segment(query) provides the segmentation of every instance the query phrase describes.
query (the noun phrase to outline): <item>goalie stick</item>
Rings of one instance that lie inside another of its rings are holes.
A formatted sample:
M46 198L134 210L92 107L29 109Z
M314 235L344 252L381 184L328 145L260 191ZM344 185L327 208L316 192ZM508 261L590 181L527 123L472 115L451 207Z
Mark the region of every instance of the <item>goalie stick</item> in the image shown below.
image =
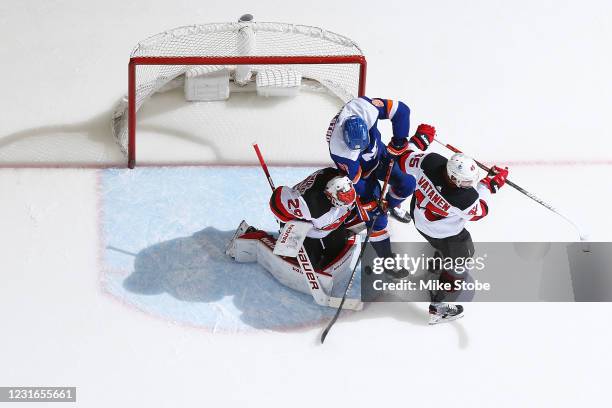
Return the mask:
M372 219L372 223L368 229L364 242L359 255L358 260L354 267L340 303L335 314L322 333L320 340L322 344L323 344L330 330L337 320L343 308L348 292L352 286L355 276L356 269L360 262L370 238L375 222L380 214L376 214ZM384 196L386 195L389 181L394 163L393 157L389 162L380 196L377 202L378 207L380 207Z
M342 299L330 296L325 293L321 285L314 268L302 244L300 247L296 258L311 294L316 303L323 306L336 307L344 303L346 294ZM273 192L276 189L272 179L262 154L257 143L253 143L253 147L270 186ZM362 310L363 304L360 300L354 299L350 299L346 307L352 310Z
M588 240L587 236L578 225L551 205L547 203L533 194L506 178L506 183L521 193L525 195L539 204L561 217L570 224L571 224L578 233L581 241L586 241ZM438 143L455 153L464 153L457 148L449 144L445 144L437 139L433 139ZM491 168L476 160L474 160L477 165L488 174L491 172Z

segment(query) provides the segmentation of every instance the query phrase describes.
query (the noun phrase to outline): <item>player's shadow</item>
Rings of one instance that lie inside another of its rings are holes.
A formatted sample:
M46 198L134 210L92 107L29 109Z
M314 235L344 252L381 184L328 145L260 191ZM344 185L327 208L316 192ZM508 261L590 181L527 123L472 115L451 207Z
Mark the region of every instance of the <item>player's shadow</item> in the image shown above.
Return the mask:
M233 236L233 231L222 231L209 227L188 237L183 237L159 243L144 249L135 255L134 270L123 282L123 286L128 292L146 295L159 295L166 293L179 301L205 304L200 315L196 317L196 324L230 330L241 329L235 325L238 320L247 326L258 329L275 330L283 331L316 325L331 315L332 309L320 307L314 304L311 297L291 290L278 283L270 274L257 264L242 264L231 261L224 253L225 246ZM181 321L180 307L173 309L177 316L165 316ZM194 316L190 316L192 324Z
M428 303L401 302L367 303L362 311L354 313L345 313L342 318L343 323L351 324L351 322L358 322L363 320L376 319L393 319L402 323L406 323L434 332L443 327L439 326L429 326L429 317L427 307ZM449 325L454 328L457 338L457 344L459 348L464 349L468 347L469 343L469 336L460 319L450 323L446 323L441 326Z
M321 325L334 315L334 309L316 305L310 296L287 288L279 283L258 264L241 264L233 262L224 254L225 246L233 236L233 231L222 231L209 227L190 236L178 238L156 244L144 249L135 255L133 272L124 280L123 287L130 293L154 296L166 293L178 300L185 302L202 303L204 308L197 324L224 329L233 329L237 320L252 328L281 331L294 330ZM343 312L342 324L349 324L371 319L394 319L412 326L426 327L428 320L427 308L411 303L370 303L360 312ZM468 338L460 322L454 322L461 348L467 347ZM165 316L180 321L179 310L176 316ZM236 308L228 307L228 303Z
M80 122L35 127L0 136L0 166L4 156L22 155L31 159L24 159L23 163L9 163L21 166L36 164L56 167L77 166L88 167L98 160L108 165L124 165L126 159L121 152L111 133L110 126L111 111L107 111L90 119ZM215 140L213 136L203 137L201 133L189 132L176 127L151 124L139 124L138 130L171 136L179 140L206 148L214 156L213 163L221 163L230 162L223 155L220 145L222 141ZM147 121L165 113L172 108L167 105L157 106L152 104L153 108L139 114L139 121ZM66 159L71 151L75 153L73 157Z
M27 128L7 134L0 135L0 166L17 167L25 166L74 167L125 166L126 159L112 135L111 126L112 110L107 110L83 121ZM208 111L204 108L206 103L190 104L186 102L180 88L155 95L138 114L138 132L159 135L182 143L185 149L195 148L202 152L207 164L244 164L244 160L233 157L234 150L227 148L227 138L219 138L218 129L208 128L206 117L201 117ZM237 96L232 97L225 103L227 109L242 110L246 109L273 112L275 107L284 102L285 98L258 98L255 104L252 96ZM184 125L185 118L176 112L183 110L192 116L193 129L186 129ZM268 164L291 165L295 162L281 159ZM189 111L189 106L202 106L202 109ZM18 163L14 157L22 157ZM327 98L326 94L321 94L321 98Z
M26 156L23 163L16 163L20 165L38 164L61 167L75 165L87 167L98 159L103 158L110 163L121 163L125 161L118 146L114 142L110 130L110 122L111 112L104 112L84 121L78 122L44 126L29 128L0 136L0 166L3 162L2 158L22 155ZM70 156L70 152L75 152L71 160L67 161L63 158Z
M468 347L469 343L469 338L461 320L457 320L449 323L445 323L437 326L430 326L428 308L430 298L428 292L417 292L406 295L401 294L395 295L388 295L384 298L389 301L381 301L366 304L364 310L358 313L348 314L342 320L347 322L371 319L393 319L402 323L407 323L411 325L418 326L430 331L439 333L443 327L452 327L456 333L457 343L460 349L464 349ZM470 302L473 298L473 293L454 293L447 296L447 301L456 303ZM426 254L429 256L433 256L434 249L426 242L422 242L419 248L419 244L414 244L413 248L416 254ZM413 279L417 283L422 277L423 271L419 271ZM401 254L402 248L396 247L394 249ZM469 303L465 306L469 309ZM369 258L366 254L365 259ZM415 242L421 242L415 239Z

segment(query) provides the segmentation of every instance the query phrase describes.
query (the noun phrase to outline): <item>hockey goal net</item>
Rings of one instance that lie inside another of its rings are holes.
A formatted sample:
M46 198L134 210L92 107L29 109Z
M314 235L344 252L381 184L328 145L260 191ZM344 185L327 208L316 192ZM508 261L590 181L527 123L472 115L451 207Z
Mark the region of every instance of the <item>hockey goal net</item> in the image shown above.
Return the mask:
M127 159L129 168L133 168L136 162L137 112L154 94L177 88L184 88L184 98L188 101L197 103L228 100L235 92L253 92L260 97L270 97L284 100L304 91L325 92L342 103L364 94L366 69L366 61L360 48L351 39L316 27L281 23L255 22L241 19L241 22L186 26L167 31L151 37L138 44L132 52L129 64L128 95L122 99L113 112L112 131L117 143ZM235 117L227 120L240 120Z

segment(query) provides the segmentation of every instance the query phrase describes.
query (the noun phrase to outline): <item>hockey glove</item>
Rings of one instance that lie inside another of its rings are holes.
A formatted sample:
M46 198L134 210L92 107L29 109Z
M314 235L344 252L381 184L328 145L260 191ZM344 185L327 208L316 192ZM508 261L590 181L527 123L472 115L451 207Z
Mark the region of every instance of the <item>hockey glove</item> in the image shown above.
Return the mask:
M509 172L508 168L503 168L496 166L492 166L491 170L487 176L481 181L489 188L490 192L494 194L498 192L500 188L504 186Z
M389 205L387 200L386 199L382 199L380 202L380 204L378 207L382 215L387 213L389 209Z
M414 143L419 149L423 151L427 149L434 139L436 131L435 132L435 127L425 124L420 124L417 129L415 135L410 138L410 142Z
M373 200L369 202L363 203L361 206L362 209L368 212L369 219L374 216L383 214L388 211L388 205L387 201L382 199L379 207L377 200Z
M397 138L393 137L390 142L387 146L387 150L391 155L396 157L401 155L406 152L409 148L407 139L403 138Z

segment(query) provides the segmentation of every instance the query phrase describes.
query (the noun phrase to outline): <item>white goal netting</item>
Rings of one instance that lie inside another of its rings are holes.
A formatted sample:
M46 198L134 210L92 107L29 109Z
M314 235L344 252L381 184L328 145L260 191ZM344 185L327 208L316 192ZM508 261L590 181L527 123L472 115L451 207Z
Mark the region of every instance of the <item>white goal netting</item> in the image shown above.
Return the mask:
M167 31L151 37L139 43L131 54L135 69L133 79L133 101L137 112L153 94L184 87L184 100L202 102L227 100L233 92L256 92L258 96L288 98L302 91L324 91L342 103L359 95L363 77L362 66L354 60L341 60L342 56L362 57L362 51L353 41L343 36L315 27L281 23L250 22L208 24L182 27ZM124 155L129 155L129 94L114 109L112 127L113 134ZM214 63L202 64L198 58L214 58ZM262 62L258 57L269 58L271 63Z
M139 163L152 165L201 164L251 164L253 159L250 143L256 140L266 146L270 162L293 164L319 163L328 157L324 136L330 120L343 103L363 92L365 75L365 59L360 48L349 38L320 28L284 23L255 22L249 21L209 24L180 27L149 37L134 48L130 57L128 94L112 107L83 117L70 104L70 112L46 126L26 127L0 137L0 167L93 167L120 166L134 164L137 150ZM102 90L106 83L82 76L83 93L96 87L99 95L121 91L123 81L110 90ZM111 61L112 66L124 65L119 61Z

